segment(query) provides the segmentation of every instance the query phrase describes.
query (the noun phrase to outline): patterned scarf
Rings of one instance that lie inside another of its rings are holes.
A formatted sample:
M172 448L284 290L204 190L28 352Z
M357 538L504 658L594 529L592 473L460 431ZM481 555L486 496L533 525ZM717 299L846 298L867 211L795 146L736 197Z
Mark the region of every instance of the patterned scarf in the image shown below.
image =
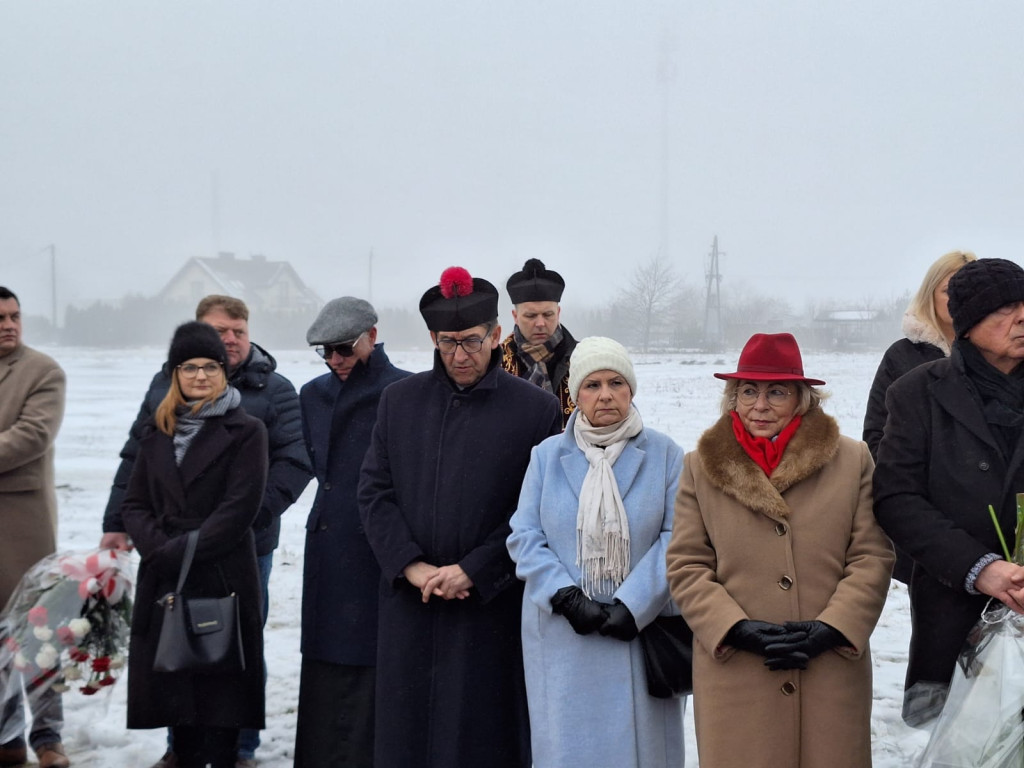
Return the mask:
M581 570L583 592L589 597L597 593L612 595L630 571L630 538L627 518L622 499L613 471L613 465L624 449L628 441L642 432L643 426L639 412L631 405L628 417L619 423L603 427L593 427L581 410L577 411L574 429L575 442L590 464L579 494L577 522L577 565Z
M514 337L517 347L517 355L529 371L528 380L550 393L554 393L548 369L548 363L551 359L554 351L563 340L564 334L560 324L551 336L545 341L539 344L530 344L521 333L518 326L514 326Z
M190 401L176 409L176 422L173 440L176 464L180 466L187 451L194 439L205 423L206 418L223 415L240 404L240 392L233 387L229 386L214 400L206 403L195 413L191 412L197 401Z

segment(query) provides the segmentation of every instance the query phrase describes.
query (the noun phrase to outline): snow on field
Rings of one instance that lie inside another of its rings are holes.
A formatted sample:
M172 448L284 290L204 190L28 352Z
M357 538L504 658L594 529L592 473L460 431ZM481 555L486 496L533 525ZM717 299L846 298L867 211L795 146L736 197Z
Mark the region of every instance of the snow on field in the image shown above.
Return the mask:
M95 548L100 538L102 515L119 452L150 379L164 359L164 349L105 350L70 348L43 348L62 364L68 375L67 412L57 445L57 476L60 504L59 546L62 550ZM303 496L285 515L270 585L271 603L266 639L269 679L267 691L267 726L257 758L263 768L287 768L292 762L300 658L299 631L304 524L316 483L312 483ZM710 374L734 369L738 352L722 354L652 354L635 356L639 384L636 402L647 425L668 433L688 451L717 414L722 383ZM909 610L905 588L895 585L872 641L875 667L873 729L874 764L878 768L904 768L923 747L927 734L907 728L899 718L909 627ZM125 685L117 684L108 699L84 697L73 692L65 694L66 723L64 741L77 768L147 768L164 752L164 731L128 731L125 727ZM859 437L865 402L879 353L809 354L804 359L808 375L824 378L833 394L825 408L837 418L845 434ZM298 387L325 370L320 360L308 349L275 352L281 372ZM416 371L427 369L431 361L430 350L388 352L397 366ZM698 765L691 716L687 713L687 768Z

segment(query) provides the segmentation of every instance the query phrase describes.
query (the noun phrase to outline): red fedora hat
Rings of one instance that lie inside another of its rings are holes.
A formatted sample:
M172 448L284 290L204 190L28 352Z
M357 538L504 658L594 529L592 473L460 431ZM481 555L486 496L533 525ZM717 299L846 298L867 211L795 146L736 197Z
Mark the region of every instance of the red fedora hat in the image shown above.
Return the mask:
M752 336L745 345L740 355L737 371L732 373L714 373L715 377L721 379L738 379L756 381L802 381L811 385L824 385L824 381L804 376L801 354L795 338L790 333L766 334L759 333Z

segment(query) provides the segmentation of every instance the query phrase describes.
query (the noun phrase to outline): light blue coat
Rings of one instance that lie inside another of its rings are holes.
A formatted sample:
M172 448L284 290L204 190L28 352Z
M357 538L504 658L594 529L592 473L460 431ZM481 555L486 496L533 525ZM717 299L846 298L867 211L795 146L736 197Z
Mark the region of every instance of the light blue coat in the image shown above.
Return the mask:
M579 493L589 465L573 436L574 413L562 435L553 436L534 448L508 538L508 550L517 564L516 573L525 583L522 618L522 639L535 768L597 768L604 765L619 768L677 768L683 765L683 699L655 699L647 694L642 652L638 638L628 643L594 633L578 636L564 617L552 614L550 598L559 588L582 584L576 561L576 523ZM670 598L666 574L666 549L670 538L675 495L682 466L682 449L667 436L647 428L628 444L614 465L614 473L626 511L630 535L630 572L614 594L594 596L602 602L623 601L641 629L660 614L679 613Z

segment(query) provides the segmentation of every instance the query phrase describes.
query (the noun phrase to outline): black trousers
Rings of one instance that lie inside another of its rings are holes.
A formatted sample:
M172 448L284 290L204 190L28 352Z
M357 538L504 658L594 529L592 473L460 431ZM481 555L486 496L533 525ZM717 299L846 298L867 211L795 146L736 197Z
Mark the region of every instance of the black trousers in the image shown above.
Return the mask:
M301 667L294 768L372 768L374 744L375 667L339 665L303 657Z
M174 752L180 768L205 768L208 764L215 768L234 768L239 732L238 728L223 728L200 726L175 726L171 728L174 746Z

